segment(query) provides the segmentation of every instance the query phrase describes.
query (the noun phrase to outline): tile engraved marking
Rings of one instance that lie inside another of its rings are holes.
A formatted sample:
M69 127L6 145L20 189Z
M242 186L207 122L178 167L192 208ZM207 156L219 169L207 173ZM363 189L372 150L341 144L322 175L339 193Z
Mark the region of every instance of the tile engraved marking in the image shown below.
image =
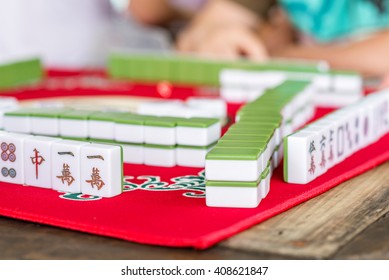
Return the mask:
M34 151L34 156L32 157L30 157L32 162L35 166L35 170L36 178L37 180L39 177L39 165L41 165L45 160L40 154L39 156L39 152L36 148L32 151Z
M90 183L92 188L94 188L95 185L99 191L105 184L103 180L101 180L100 171L98 168L93 167L91 176L91 180L86 180L87 183Z
M62 175L60 176L55 176L59 179L61 179L63 185L66 182L69 187L75 180L70 171L70 166L66 163L64 163L63 166L63 170L61 172Z

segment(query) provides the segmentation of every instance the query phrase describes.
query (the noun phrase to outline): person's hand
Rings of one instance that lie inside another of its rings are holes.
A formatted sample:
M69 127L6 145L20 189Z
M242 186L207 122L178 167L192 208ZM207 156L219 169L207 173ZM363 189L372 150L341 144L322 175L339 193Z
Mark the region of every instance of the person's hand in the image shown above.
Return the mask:
M263 44L258 35L248 28L243 26L219 26L221 27L216 27L210 30L204 30L203 37L197 41L193 33L197 31L189 31L186 33L181 34L180 38L177 45L178 49L183 52L196 53L202 56L229 59L236 59L240 57L245 57L252 60L263 61L268 57L267 52Z
M381 81L380 86L379 84L379 89L385 89L389 88L389 73L385 75Z
M203 56L234 59L243 56L253 60L262 61L268 57L267 52L256 30L259 20L257 16L247 9L237 4L227 0L210 0L209 2L178 37L176 46L178 51L192 53L197 53Z

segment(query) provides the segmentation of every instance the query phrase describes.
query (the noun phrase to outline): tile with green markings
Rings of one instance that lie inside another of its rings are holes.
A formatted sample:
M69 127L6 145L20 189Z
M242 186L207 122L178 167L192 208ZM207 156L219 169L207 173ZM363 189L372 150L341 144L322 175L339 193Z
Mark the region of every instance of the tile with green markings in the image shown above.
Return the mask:
M71 111L65 112L59 115L59 123L60 135L61 137L82 138L89 138L89 124L88 122L91 115L99 113L95 111L81 110L73 110Z
M154 119L146 120L144 127L144 142L148 144L165 145L176 145L177 141L177 131L176 127L177 123L181 118L165 117L157 117Z
M31 133L38 135L55 136L60 136L60 125L59 116L64 113L72 110L73 109L61 108L41 108L34 110L30 113L31 125Z
M221 139L217 144L217 148L237 148L259 149L263 151L265 148L266 150L267 142L268 141L233 141L225 140Z
M255 188L259 186L260 180L256 180L258 181L250 182L246 182L228 181L206 181L206 187L232 187Z
M178 122L182 119L179 118L167 117L154 117L156 118L151 118L146 120L144 124L146 126L163 127L167 127L171 128L172 127L176 127Z
M58 118L63 114L74 111L73 109L63 108L39 108L41 109L37 109L31 110L30 115L31 117L44 118Z
M115 119L123 115L128 114L121 112L100 112L89 116L88 122L88 132L89 138L102 139L111 140L115 138Z
M153 120L159 117L152 116L135 114L131 113L125 113L127 114L120 115L114 118L114 121L119 124L123 124L140 125L144 125L147 120Z
M29 59L7 63L7 64L0 65L0 89L3 89L21 86L41 81L44 75L43 67L40 60L36 58L32 59Z
M8 132L24 133L29 134L31 133L31 120L30 116L33 110L34 109L28 108L19 108L21 109L12 110L14 111L5 112L3 116L3 129Z
M205 167L206 171L206 179L214 181L238 181L249 182L258 180L263 169L263 153L262 149L258 148L224 147L218 148L219 144L206 155L206 163Z
M199 118L195 117L197 118L191 118L185 119L183 118L178 120L177 122L177 126L192 127L205 128L213 125L219 122L220 122L220 120L215 118Z
M257 160L260 156L262 152L262 148L236 148L232 147L228 148L218 148L217 146L214 148L207 154L206 159L209 160Z
M267 136L263 136L259 135L260 136L253 135L249 135L231 134L226 134L217 142L224 141L233 141L252 142L266 142L268 138Z
M147 165L159 166L168 167L172 167L176 165L176 146L174 145L155 145L145 144L144 147L144 163Z
M90 121L91 120L98 121L108 121L112 122L116 120L118 118L126 114L128 114L124 112L99 112L89 116Z
M69 110L71 111L67 111L60 114L59 117L63 119L67 119L82 120L87 120L92 115L99 113L100 112L95 111L85 110Z

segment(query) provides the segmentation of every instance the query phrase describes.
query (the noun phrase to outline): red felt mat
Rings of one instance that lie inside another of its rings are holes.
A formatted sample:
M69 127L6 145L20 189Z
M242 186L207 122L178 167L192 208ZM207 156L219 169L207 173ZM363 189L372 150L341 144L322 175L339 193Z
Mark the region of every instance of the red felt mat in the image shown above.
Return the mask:
M220 241L263 221L324 192L353 177L389 159L388 135L376 143L360 151L329 171L324 175L307 185L299 185L287 184L282 181L282 167L277 169L271 181L271 190L267 198L263 200L257 208L251 209L210 208L205 205L205 189L203 171L197 168L187 168L181 167L165 168L126 164L124 168L125 180L125 194L109 199L60 193L50 190L4 183L0 183L0 214L6 216L80 231L123 239L140 243L179 247L190 247L205 249ZM185 98L192 95L204 94L203 91L187 87L176 88L165 85L158 87L143 85L135 85L98 80L102 75L92 76L100 82L98 88L88 83L92 80L84 79L85 73L70 86L68 81L61 73L51 72L49 81L37 87L5 93L16 96L20 99L32 99L40 97L110 94L121 95L135 94L145 96L160 96L174 98ZM229 106L230 113L232 116L239 106ZM327 110L319 110L317 116L325 114Z

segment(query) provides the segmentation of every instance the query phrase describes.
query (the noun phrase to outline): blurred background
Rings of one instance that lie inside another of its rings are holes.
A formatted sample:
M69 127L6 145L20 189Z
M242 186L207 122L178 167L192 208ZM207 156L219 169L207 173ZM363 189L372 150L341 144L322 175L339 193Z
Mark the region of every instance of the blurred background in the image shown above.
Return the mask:
M34 56L40 57L46 66L51 67L71 68L88 67L100 67L105 64L108 52L113 49L152 50L169 50L171 45L170 34L163 28L140 25L133 19L128 11L129 0L36 0L32 1L16 0L0 0L0 62L16 60Z

